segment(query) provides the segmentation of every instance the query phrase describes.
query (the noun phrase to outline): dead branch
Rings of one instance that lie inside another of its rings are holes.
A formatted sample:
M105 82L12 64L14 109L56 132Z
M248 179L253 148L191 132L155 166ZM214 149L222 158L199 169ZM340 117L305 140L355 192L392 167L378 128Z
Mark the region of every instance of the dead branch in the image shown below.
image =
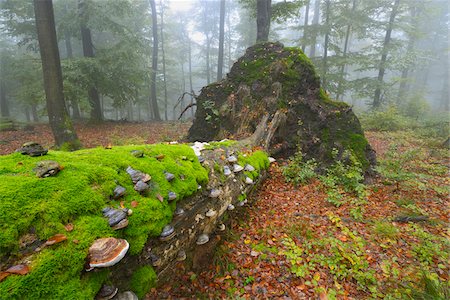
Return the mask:
M180 120L184 113L190 108L197 105L197 103L192 103L188 105L187 105L185 109L183 110L178 118L178 120Z

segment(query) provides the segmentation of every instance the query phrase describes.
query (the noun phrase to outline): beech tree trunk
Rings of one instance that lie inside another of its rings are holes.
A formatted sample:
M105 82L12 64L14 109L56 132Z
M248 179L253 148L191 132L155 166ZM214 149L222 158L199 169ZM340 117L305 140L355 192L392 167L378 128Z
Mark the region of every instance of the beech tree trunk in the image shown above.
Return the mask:
M2 77L6 75L0 73L0 106L1 117L5 117L6 118L10 117L10 113L9 108L8 101L6 97L6 86L3 78ZM0 72L2 72L5 68L5 59L2 55L0 58Z
M313 29L311 33L311 46L310 50L309 57L312 58L315 56L316 48L317 35L318 33L317 27L319 23L320 5L320 0L315 0L314 12L314 16L312 22Z
M194 93L193 89L192 72L192 67L191 48L191 41L188 37L188 53L189 71L189 84L190 90L191 96L190 94L191 100L190 99L191 111L191 116L193 119L194 115L193 100L194 99L193 94Z
M164 97L164 111L165 119L167 122L168 118L168 100L167 93L166 72L166 63L165 56L164 39L164 35L163 31L164 25L164 10L162 0L160 3L161 11L160 13L161 23L160 27L161 45L162 62L163 68L163 77Z
M64 100L63 89L63 84L59 52L57 42L52 0L34 0L34 7L37 33L42 63L43 75L47 109L48 113L49 121L55 140L57 146L67 145L73 149L79 148L80 146L77 136L67 112Z
M330 0L326 0L326 13L325 11L326 19L325 23L326 31L324 45L323 65L322 84L324 89L327 89L326 83L327 67L328 52L329 38L330 30L329 26L330 26L329 22L330 6Z
M211 39L208 35L207 37L206 46L206 74L207 84L208 86L211 82L211 78L210 57Z
M268 41L269 31L270 31L271 11L271 0L257 0L257 35L256 42L263 42Z
M84 0L79 0L78 5L80 16L81 21L80 25L82 42L83 52L84 57L94 57L94 50L91 33L90 29L87 26L87 18L86 5ZM98 92L95 86L91 86L88 91L89 103L91 107L91 111L90 118L92 122L103 122L103 113L101 108L100 99Z
M224 59L224 36L225 16L225 0L221 0L220 5L220 18L219 39L219 45L218 62L217 77L217 81L221 80L222 78Z
M377 81L377 87L375 91L373 103L373 108L378 109L381 105L382 101L382 97L381 97L383 81L385 73L385 66L387 58L388 51L388 47L390 43L393 26L397 12L399 6L400 0L395 0L391 13L383 45L381 60L380 60L378 76Z
M161 121L158 105L156 91L156 78L158 59L158 41L157 18L157 14L156 9L155 0L149 0L150 5L151 9L152 19L152 32L153 36L152 59L151 81L150 104L152 108L154 120Z
M302 45L302 51L305 52L306 48L307 38L308 30L309 14L310 4L310 0L307 0L305 10L305 16L303 32Z
M342 80L344 80L345 76L345 69L346 65L345 60L347 56L347 52L349 51L349 44L352 26L351 22L348 26L347 24L343 53L343 59L344 63L341 65L339 74L340 82L338 83L338 87L336 96L336 100L340 100L339 99L342 93L341 92L342 84ZM352 4L351 12L352 16L355 11L356 7L356 0L352 0Z

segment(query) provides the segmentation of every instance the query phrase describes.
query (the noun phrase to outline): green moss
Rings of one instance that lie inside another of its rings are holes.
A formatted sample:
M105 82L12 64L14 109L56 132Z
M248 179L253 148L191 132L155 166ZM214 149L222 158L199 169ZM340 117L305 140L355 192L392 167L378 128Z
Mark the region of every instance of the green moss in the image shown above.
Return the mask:
M345 108L350 106L347 103L339 101L333 101L328 95L323 88L320 88L319 95L319 99L323 102L329 105L339 108Z
M237 144L237 141L231 140L226 140L228 139L221 141L216 142L218 141L209 142L209 145L205 146L205 149L214 149L228 147L232 146Z
M368 168L369 167L369 163L367 159L365 154L365 150L368 144L367 140L362 134L358 134L350 133L344 141L343 139L343 144L345 148L351 150L361 164L364 170Z
M149 266L143 266L134 272L131 279L130 285L131 289L135 292L139 299L143 299L150 289L155 286L157 278L155 271Z
M263 151L259 150L249 154L239 154L238 157L238 163L244 167L247 163L255 168L255 171L249 172L250 171L245 171L245 175L249 177L253 180L257 179L259 176L262 170L268 169L268 168L270 164L267 154Z
M19 249L19 240L21 236L32 231L43 241L56 233L65 233L68 240L45 249L32 257L32 271L24 276L10 276L0 284L0 295L8 295L12 299L20 298L39 299L92 299L104 280L103 272L81 276L88 249L94 240L100 237L114 236L126 239L130 244L129 255L140 253L148 237L158 235L164 225L170 221L176 204L167 201L169 191L174 191L178 196L178 200L195 193L199 184L204 185L208 180L208 173L200 164L191 148L185 145L158 145L127 146L115 147L111 149L96 148L71 152L51 151L44 157L34 157L24 156L18 153L0 157L0 257L16 254ZM132 200L139 202L129 219L128 227L119 231L114 231L107 225L107 219L102 217L101 208L108 206L119 207L120 201L124 201L125 206L129 208ZM132 182L125 170L128 165L151 175L152 189L145 197L134 191ZM37 178L32 170L40 160L56 160L64 169L54 177ZM120 200L109 200L117 183L127 188L127 194ZM164 179L164 170L175 174L176 178L171 183ZM130 154L130 150L140 150L144 152L144 158L137 158ZM64 231L64 225L70 222L74 225L74 230L69 232ZM161 194L166 200L162 203L156 199L156 194ZM164 158L160 160L155 159L158 154L164 154Z

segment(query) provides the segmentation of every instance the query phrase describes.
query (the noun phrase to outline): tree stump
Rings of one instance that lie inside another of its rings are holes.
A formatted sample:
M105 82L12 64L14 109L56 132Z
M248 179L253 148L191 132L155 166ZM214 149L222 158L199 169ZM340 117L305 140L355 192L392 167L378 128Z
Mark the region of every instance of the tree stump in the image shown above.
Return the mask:
M342 102L332 101L320 85L320 80L311 62L299 48L285 47L280 43L262 43L248 48L245 54L234 64L226 78L203 88L197 99L197 109L193 125L189 130L188 141L209 141L227 138L240 139L250 144L262 146L271 154L286 157L300 150L306 160L314 158L323 169L337 159L343 159L345 149L350 151L359 162L367 175L373 172L372 168L376 163L375 153L365 138L358 119L350 106ZM332 155L334 149L338 149L338 157Z

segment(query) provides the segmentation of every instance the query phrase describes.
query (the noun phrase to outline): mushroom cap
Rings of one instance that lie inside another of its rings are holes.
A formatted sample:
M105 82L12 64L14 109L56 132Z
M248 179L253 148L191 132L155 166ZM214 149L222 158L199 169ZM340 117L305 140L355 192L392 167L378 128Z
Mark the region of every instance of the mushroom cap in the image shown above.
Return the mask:
M272 163L276 161L276 159L272 157L269 157L268 159L270 163Z
M201 234L198 238L196 242L197 245L201 245L206 244L209 240L209 236L207 234L203 233L204 234Z
M127 212L123 211L125 210L113 209L112 211L108 211L107 213L108 221L109 226L114 226L118 224L124 219L126 219L127 215Z
M119 185L115 187L113 194L113 198L116 199L120 198L121 197L125 194L126 190L123 186L122 186Z
M129 248L129 244L126 240L122 239L118 239L111 237L107 238L102 238L95 240L89 249L89 264L90 268L101 267L109 267L114 265L120 261L124 257L127 252Z
M228 162L233 163L237 162L237 158L233 155L230 155L227 159Z
M229 167L228 166L224 166L223 171L225 176L228 176L232 174L232 173Z
M179 261L184 261L186 258L186 252L184 250L180 250L177 254L176 260Z
M233 167L233 172L237 173L243 170L245 168L237 164L234 164Z
M226 227L225 224L222 223L217 226L217 230L222 231L224 231Z
M117 300L138 300L138 298L136 294L134 292L130 291L126 291L117 295Z
M100 300L107 300L111 299L117 294L118 290L116 287L107 285L103 285L97 294L95 299Z
M171 181L175 178L175 175L166 171L164 171L165 175L165 179L170 182Z
M246 164L244 170L245 168L245 172L246 171L252 172L256 170L255 169L252 165L248 164Z
M112 227L113 230L117 230L127 227L129 223L128 219L124 218L126 219L122 219L120 222L113 226Z
M222 192L221 191L220 189L212 189L210 193L210 197L212 198L216 198L220 196Z
M230 209L230 211L235 209L235 206L233 204L229 204L227 208L229 211Z
M61 166L55 161L49 160L45 160L38 162L35 169L33 169L38 177L46 177L51 176L56 174L61 170Z
M183 208L177 207L174 212L175 217L176 216L180 216L184 214L185 212Z
M174 232L174 227L170 225L166 225L166 227L165 225L162 231L161 236L162 237L166 237L170 235Z
M147 191L149 189L149 185L143 181L142 180L138 180L135 185L134 188L137 191L141 193Z
M205 215L208 217L213 217L218 214L217 213L215 210L211 209L209 209L206 213Z
M251 185L249 184L253 184L254 183L252 179L250 177L246 177L245 179L245 183Z
M171 190L168 194L168 200L171 201L175 200L177 197L176 193L172 191Z

